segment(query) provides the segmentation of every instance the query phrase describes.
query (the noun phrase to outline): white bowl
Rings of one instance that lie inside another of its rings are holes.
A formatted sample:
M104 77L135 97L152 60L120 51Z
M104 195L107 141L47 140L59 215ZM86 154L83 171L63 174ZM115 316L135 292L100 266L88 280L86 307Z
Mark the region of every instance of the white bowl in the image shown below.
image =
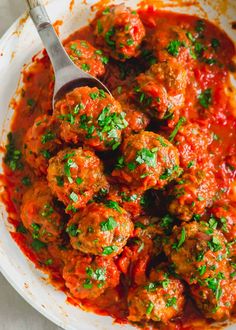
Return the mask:
M134 329L129 325L125 326L114 324L112 318L101 316L86 312L74 307L66 302L66 297L63 293L56 290L47 282L45 275L35 269L34 265L25 257L11 237L8 231L12 229L7 222L7 214L5 210L4 205L0 204L0 212L1 216L0 227L0 270L6 278L22 297L37 310L49 319L65 329L87 330ZM1 141L4 146L13 111L8 106L13 95L17 87L23 65L30 63L32 56L42 48L41 42L31 20L25 16L21 16L7 32L0 41L0 107L1 111L0 122ZM207 18L215 22L225 30L236 43L236 32L232 29L231 24L236 16L236 0L226 0L199 0L197 5L189 6L189 0L182 1L186 6L177 7L181 1L173 0L171 1L156 1L162 7L168 9L168 3L172 3L170 9L186 13L196 14L202 17ZM76 0L72 10L69 9L71 0L52 0L47 2L47 9L52 20L55 21L59 19L63 19L63 24L60 28L60 34L63 39L74 31L87 24L90 17L91 19L91 5L95 2L90 0L86 2L81 0ZM124 2L128 4L132 7L136 7L137 0L124 1L120 0L114 2ZM236 329L236 326L232 326L228 329ZM176 3L176 7L172 6Z

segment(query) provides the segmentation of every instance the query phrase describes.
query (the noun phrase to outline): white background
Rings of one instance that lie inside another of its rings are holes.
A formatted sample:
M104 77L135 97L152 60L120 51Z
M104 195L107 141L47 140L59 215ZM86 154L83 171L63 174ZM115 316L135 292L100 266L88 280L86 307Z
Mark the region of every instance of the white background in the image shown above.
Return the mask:
M59 330L60 328L56 326L46 319L23 300L16 292L8 283L3 277L0 272L0 330ZM25 0L0 0L0 38L6 30L13 22L25 9Z

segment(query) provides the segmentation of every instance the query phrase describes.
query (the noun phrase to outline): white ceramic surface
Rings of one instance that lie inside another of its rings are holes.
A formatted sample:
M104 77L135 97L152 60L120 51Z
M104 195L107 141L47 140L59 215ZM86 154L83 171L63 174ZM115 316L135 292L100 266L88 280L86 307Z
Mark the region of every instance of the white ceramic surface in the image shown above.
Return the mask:
M35 269L32 263L23 255L10 236L8 230L11 229L7 221L7 215L3 205L0 205L0 268L3 274L16 290L36 309L58 325L69 330L103 330L134 329L130 326L125 326L114 324L111 318L100 316L85 312L66 303L66 298L64 294L55 290L52 286L48 284L43 274ZM8 31L0 41L0 107L1 111L0 120L1 141L4 146L9 128L10 119L12 115L12 109L8 108L9 103L17 87L21 69L23 65L29 63L33 55L39 51L42 47L40 40L30 19L27 19L22 25L22 17ZM231 23L236 17L236 0L200 0L195 2L199 4L189 6L189 0L181 1L187 5L177 8L180 1L159 1L157 2L162 6L166 7L168 2L172 4L171 10L173 10L173 4L177 4L174 10L186 13L198 14L203 17L207 17L225 29L236 43L236 37L235 32L231 28ZM47 2L47 9L52 20L63 19L63 24L59 31L62 39L75 30L87 24L88 20L91 15L90 6L95 1L89 0L86 5L83 0L76 0L72 11L69 10L70 0L52 0ZM116 3L123 2L135 7L137 0L124 1L115 1ZM236 329L236 325L229 328Z

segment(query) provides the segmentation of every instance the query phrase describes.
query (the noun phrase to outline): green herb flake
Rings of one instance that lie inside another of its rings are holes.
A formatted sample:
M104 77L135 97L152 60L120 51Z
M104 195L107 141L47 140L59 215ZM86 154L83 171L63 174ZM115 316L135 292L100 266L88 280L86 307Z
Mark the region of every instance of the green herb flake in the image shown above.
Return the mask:
M4 160L5 164L7 164L12 171L21 170L23 169L23 165L21 161L22 155L21 151L17 150L15 144L15 139L13 134L11 133L9 133L7 137L8 139L8 143L6 146L6 152Z
M90 69L90 65L86 64L87 63L82 63L81 68L83 71L89 71Z
M198 267L198 271L200 276L203 276L205 274L206 270L206 265L201 265L203 266Z
M214 37L211 41L211 45L214 50L217 51L219 49L220 45L221 45L219 40L215 38Z
M209 88L204 91L202 92L201 93L198 97L199 103L203 108L208 109L209 107L212 103L212 89Z
M144 163L151 167L155 167L157 163L156 156L156 151L152 152L151 150L144 148L137 152L137 156L135 160L139 165L144 164Z
M34 239L31 245L33 249L37 252L39 252L42 248L46 248L47 246L47 244L37 239Z
M185 117L181 117L177 123L174 129L170 135L169 137L169 141L171 141L172 142L177 134L181 126L186 122L186 118Z
M185 45L182 41L178 40L173 40L168 44L167 49L168 53L173 56L176 57L179 55L179 51L180 47L186 46Z
M41 139L41 143L44 144L45 144L50 141L54 140L56 137L55 133L51 132L53 131L48 131L46 134L42 135Z
M36 102L34 99L28 99L27 101L27 105L31 107L35 106Z
M170 307L175 306L177 302L177 298L175 297L171 297L173 298L168 298L166 302L166 307Z
M146 315L150 315L152 311L154 308L154 304L151 302L150 301L146 310Z
M27 230L21 222L17 227L16 230L18 233L26 234L27 232Z
M122 212L121 208L117 202L111 200L107 200L106 202L105 200L105 205L109 208L113 209L119 212L119 213L123 213Z
M184 244L186 237L186 232L185 228L182 228L180 238L178 242L173 244L172 247L172 248L177 250Z
M64 186L64 180L63 176L56 176L57 186L62 187Z
M110 255L118 250L118 247L116 246L108 246L103 248L103 251L102 255L105 256Z
M71 200L75 203L77 203L79 199L77 194L75 192L71 192L70 196L69 196Z
M32 182L31 184L31 180L28 176L24 176L26 177L23 177L21 181L24 186L31 186Z
M79 227L75 224L73 224L69 225L66 229L66 232L72 237L76 237L82 232L77 228Z
M118 225L114 218L110 216L106 221L100 223L101 230L104 231L110 231L116 228Z

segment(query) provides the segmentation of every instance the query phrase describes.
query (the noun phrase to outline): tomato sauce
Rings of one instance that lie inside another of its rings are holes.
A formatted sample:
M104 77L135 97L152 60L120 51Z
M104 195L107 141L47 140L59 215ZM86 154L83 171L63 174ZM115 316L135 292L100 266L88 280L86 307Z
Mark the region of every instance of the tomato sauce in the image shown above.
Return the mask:
M145 39L143 30L136 37L144 38L141 51L133 57L134 48L128 48L122 54L113 49L108 63L109 52L105 46L102 61L105 66L105 75L101 69L101 78L126 112L131 111L129 125L124 134L127 141L132 134L143 134L138 127L136 132L135 120L140 117L138 126L147 131L153 131L173 143L180 153L180 160L174 159L174 171L170 176L168 171L162 173L162 181L155 184L148 172L150 166L139 165L143 182L132 186L132 180L138 181L136 174L121 166L114 170L115 162L121 153L131 162L137 146L137 141L126 143L119 149L104 154L105 147L97 151L95 146L96 153L105 163L105 174L110 187L107 198L118 203L129 213L136 227L122 253L114 256L114 262L121 274L120 283L114 287L108 287L104 293L92 299L79 299L72 295L65 283L63 269L72 249L66 225L73 213L65 212L61 200L56 206L56 210L63 218L63 227L56 240L42 241L23 226L21 218L22 199L27 190L37 181L45 182L46 176L35 172L23 156L26 133L36 119L44 115L52 116L52 99L54 83L54 76L49 59L45 51L33 57L31 65L23 69L22 74L23 86L20 90L20 98L15 102L9 142L7 147L2 180L5 190L2 196L9 216L8 220L16 230L10 234L25 255L39 268L50 275L50 283L67 293L69 302L102 315L111 315L118 323L128 323L129 309L127 299L130 282L134 281L134 286L140 285L147 280L147 270L153 265L168 262L160 246L160 253L153 253L157 242L156 237L164 232L158 224L155 230L155 239L151 230L146 236L141 231L149 226L145 219L149 214L163 218L166 213L166 201L169 195L168 185L173 180L181 180L185 174L178 179L180 166L188 176L196 177L194 171L205 168L214 178L206 176L205 181L213 182L211 186L206 188L207 194L212 189L213 196L203 208L202 221L208 221L211 208L214 203L229 203L235 206L236 198L235 186L236 164L236 129L235 106L226 90L230 87L229 74L235 52L234 44L225 33L211 23L197 17L156 10L152 5L139 9L138 13L146 32ZM145 329L203 329L214 328L212 318L205 318L187 289L184 311L166 323L142 320L137 324ZM145 87L156 79L163 79L151 68L158 62L163 63L172 63L174 72L178 72L179 82L185 92L178 95L177 78L170 82L163 81L149 90ZM70 45L70 56L74 57L73 41L84 40L96 48L103 46L101 41L97 42L94 32L96 21L71 35L64 41L64 45ZM173 101L174 113L164 113L162 118L154 112L154 96L160 103L159 90L160 84L168 84L165 102ZM177 195L168 210L171 214L176 209L175 200L178 210L177 221L187 221L198 214L198 204L203 197L198 195L198 201L193 201L195 209L184 213L178 206L185 202L185 198ZM206 133L208 146L198 146L199 140L188 136L191 129L184 131L185 123L197 126L199 136ZM147 142L153 149L170 142L160 139L158 146L147 133ZM72 145L67 132L68 141L60 142L59 150ZM163 157L164 164L168 157L176 158L165 153ZM137 237L142 241L140 248L136 247ZM148 153L145 158L152 162L152 154ZM196 183L202 187L202 178L198 178ZM142 103L149 96L150 105ZM153 187L150 191L143 197L143 191ZM93 57L93 61L101 61L97 57ZM185 289L189 284L185 277ZM178 143L183 143L183 148L178 147ZM153 313L150 307L146 314ZM132 43L123 38L122 42ZM77 65L88 65L84 62ZM180 182L181 187L186 183ZM76 141L76 148L80 141ZM62 102L64 110L66 105Z

